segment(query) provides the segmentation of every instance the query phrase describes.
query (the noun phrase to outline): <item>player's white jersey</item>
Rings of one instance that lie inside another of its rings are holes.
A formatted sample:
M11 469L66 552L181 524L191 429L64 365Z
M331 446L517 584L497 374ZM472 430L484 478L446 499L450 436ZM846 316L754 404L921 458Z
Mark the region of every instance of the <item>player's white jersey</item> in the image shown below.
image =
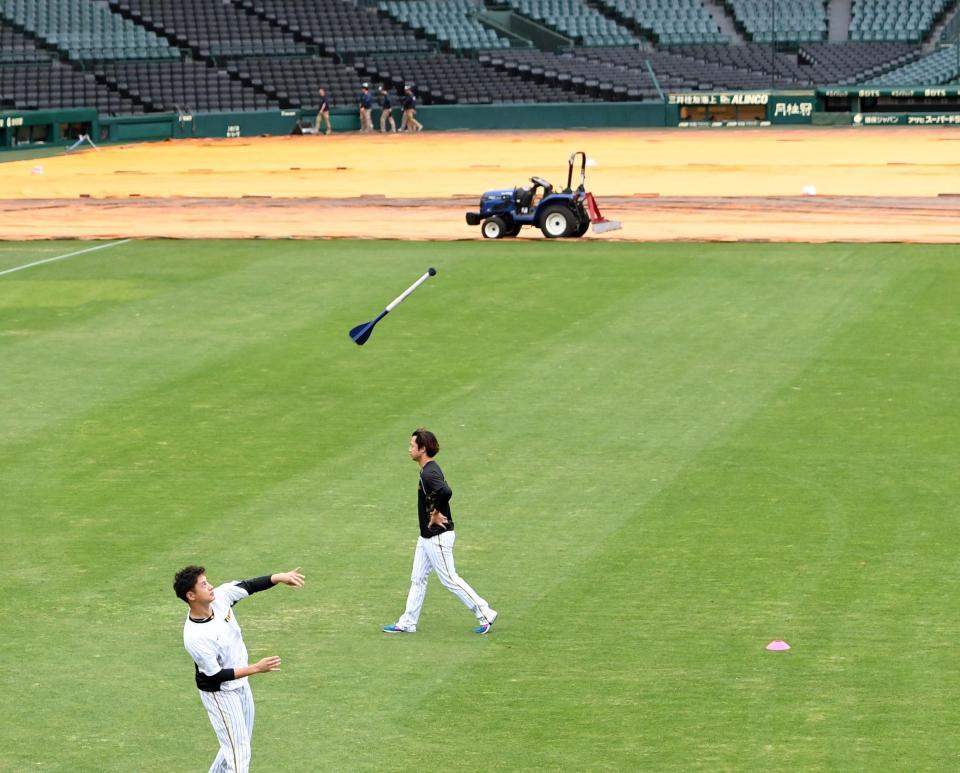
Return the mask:
M232 605L242 599L247 598L249 594L235 582L229 582L214 588L213 615L208 621L198 622L191 619L188 613L184 628L184 645L196 664L200 672L208 676L213 676L225 668L237 668L248 665L248 655ZM240 679L220 683L220 690L235 690L247 683L247 676Z

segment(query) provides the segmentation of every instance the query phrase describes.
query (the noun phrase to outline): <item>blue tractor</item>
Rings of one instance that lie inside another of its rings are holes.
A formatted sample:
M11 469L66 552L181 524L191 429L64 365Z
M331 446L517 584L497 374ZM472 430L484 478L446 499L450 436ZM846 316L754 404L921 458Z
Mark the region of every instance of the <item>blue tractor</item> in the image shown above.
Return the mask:
M480 199L480 212L466 212L466 223L471 226L480 225L483 238L492 239L517 236L524 225L538 227L547 238L578 238L584 235L592 223L596 233L619 229L621 223L603 218L592 194L585 190L585 171L587 160L585 152L579 151L571 155L568 162L568 178L565 190L556 192L552 184L545 179L535 176L530 178L531 186L486 191ZM574 167L578 156L580 157L580 176L578 188L572 188Z

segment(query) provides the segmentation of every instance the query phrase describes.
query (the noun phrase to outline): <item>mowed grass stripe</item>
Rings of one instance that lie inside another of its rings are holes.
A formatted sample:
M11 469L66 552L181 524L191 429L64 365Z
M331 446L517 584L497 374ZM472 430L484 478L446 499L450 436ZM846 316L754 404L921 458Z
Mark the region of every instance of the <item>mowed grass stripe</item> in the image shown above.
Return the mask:
M266 248L228 242L174 247L187 253L175 260L156 243L136 244L141 252L120 265L115 261L94 279L72 277L59 270L48 300L43 281L27 288L39 299L38 307L55 307L69 291L60 281L76 282L82 294L76 305L93 307L94 315L87 318L88 309L78 311L76 325L67 313L61 325L9 338L3 355L9 374L0 387L7 410L0 421L0 442L9 442L63 418L73 418L88 406L125 398L161 379L203 369L206 361L259 342L281 338L287 329L302 327L304 318L322 318L358 291L358 283L338 281L342 270L335 262L321 268L302 244L279 243ZM100 302L96 295L101 284L125 286L124 292ZM0 297L17 289L4 283L0 288ZM133 245L122 248L129 254Z
M663 706L673 693L686 704L696 690L700 712L698 734L673 715L659 721L635 721L636 749L646 749L663 766L666 749L678 753L673 768L732 769L789 766L836 770L851 753L842 743L861 736L857 751L880 762L906 755L922 769L941 768L950 755L927 739L955 719L953 710L938 714L930 705L898 706L904 696L927 695L929 677L954 669L929 670L926 680L903 679L898 663L911 651L910 663L928 658L939 665L948 648L937 643L950 625L946 608L939 626L922 617L890 630L890 642L877 641L877 622L899 608L909 613L912 590L899 590L906 582L939 594L939 578L953 574L952 563L941 563L932 571L915 565L922 533L931 526L908 517L927 481L905 472L916 457L876 445L884 434L906 439L942 436L934 426L889 423L905 406L924 402L925 386L901 380L937 351L954 352L941 367L922 369L925 375L953 380L956 359L952 336L930 338L931 326L944 327L952 308L944 291L939 305L930 303L930 288L918 295L908 291L916 271L907 264L874 307L851 321L806 370L750 422L685 473L651 505L651 518L662 512L671 514L672 553L659 555L657 535L633 521L598 562L570 582L571 587L586 583L589 576L604 576L603 591L618 598L618 629L605 663L623 663L615 654L620 640L636 641L638 700ZM760 645L781 634L798 647L788 660L757 660ZM889 508L894 490L902 501L888 515L907 517L892 531L867 514ZM608 606L589 606L584 626L601 630ZM905 317L872 329L889 316L890 299L905 310ZM811 415L848 425L831 429L808 421ZM599 658L591 680L602 681L604 666ZM863 570L879 562L884 567L880 589L876 571ZM878 437L861 438L864 426L876 428ZM924 408L945 416L946 403ZM670 582L657 582L657 572L665 572ZM908 309L923 308L919 322ZM855 673L854 684L836 690ZM947 496L940 505L956 511ZM873 398L878 384L886 386L880 396ZM838 742L823 744L825 732ZM570 588L557 595L568 601ZM675 650L663 651L664 638Z
M957 721L948 686L956 670L945 642L956 636L945 585L955 581L957 479L934 472L956 466L956 451L945 453L957 429L958 320L954 300L960 272L954 258L940 249L923 249L924 260L912 261L871 315L835 343L820 365L806 373L784 419L792 442L781 450L798 484L792 496L799 501L821 498L826 506L786 516L806 525L805 535L838 531L843 538L830 556L805 555L806 540L799 540L780 560L786 578L805 578L802 585L782 580L778 586L795 612L803 649L811 652L803 667L826 686L818 701L798 694L790 701L791 684L784 685L781 710L758 724L822 726L824 765L836 768L850 755L851 739L863 763L881 768L891 758L909 759L915 769L946 769L958 751L949 730ZM775 433L766 421L751 434ZM928 743L935 735L945 738L942 744ZM789 708L804 706L800 717Z

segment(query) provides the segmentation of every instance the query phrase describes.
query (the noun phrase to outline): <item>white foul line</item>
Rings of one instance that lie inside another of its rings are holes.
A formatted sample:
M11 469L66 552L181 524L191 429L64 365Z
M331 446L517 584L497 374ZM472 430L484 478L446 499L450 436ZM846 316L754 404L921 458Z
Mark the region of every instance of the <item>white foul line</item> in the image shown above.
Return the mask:
M123 240L99 245L85 249L45 259L32 262L20 266L0 271L0 276L18 271L35 266L65 259L74 256L124 244L132 240L130 239Z

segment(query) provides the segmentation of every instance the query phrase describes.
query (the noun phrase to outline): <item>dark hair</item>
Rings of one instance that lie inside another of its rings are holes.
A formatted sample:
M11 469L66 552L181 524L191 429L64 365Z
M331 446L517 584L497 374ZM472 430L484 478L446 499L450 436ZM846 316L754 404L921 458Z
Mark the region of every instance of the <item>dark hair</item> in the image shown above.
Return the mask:
M430 431L424 428L418 428L412 433L412 437L416 438L417 446L425 451L429 458L433 458L440 451L440 445L435 435Z
M187 592L194 590L199 577L205 574L206 569L202 566L190 565L178 571L174 578L173 587L177 596L184 601L189 603L186 597Z

